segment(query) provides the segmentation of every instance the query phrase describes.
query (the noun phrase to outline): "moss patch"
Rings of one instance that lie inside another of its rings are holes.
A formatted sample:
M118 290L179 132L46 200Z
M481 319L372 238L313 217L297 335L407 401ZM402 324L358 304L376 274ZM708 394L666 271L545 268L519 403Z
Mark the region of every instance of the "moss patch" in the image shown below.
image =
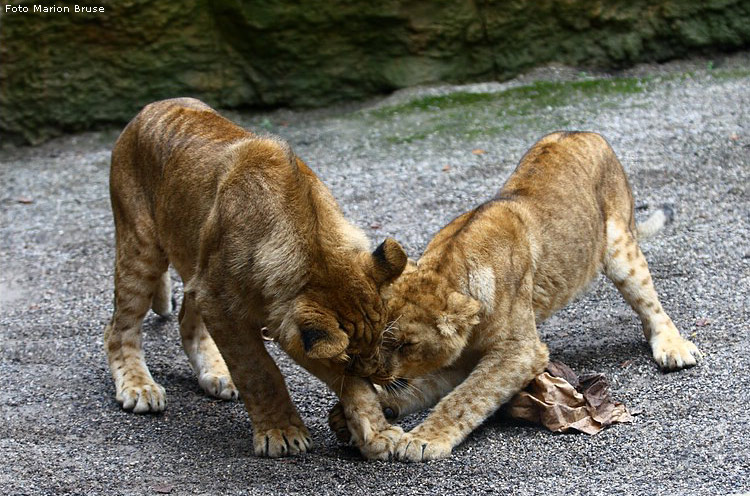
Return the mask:
M572 96L578 96L595 93L604 95L619 94L630 94L642 92L646 79L636 78L611 78L568 82L548 81L538 81L530 85L518 87L495 93L478 93L458 92L447 95L423 97L406 103L370 111L374 115L380 117L389 117L395 114L416 111L448 110L459 106L506 103L513 101L522 101L528 103L530 108L550 105L557 106L566 104Z
M0 131L4 140L37 143L62 132L127 122L145 104L164 97L195 96L216 107L265 109L283 106L321 106L387 93L395 89L427 84L506 80L531 68L553 62L589 69L618 69L639 62L657 62L692 54L743 49L750 45L750 8L747 0L717 0L705 2L677 2L673 0L616 2L592 2L585 0L514 2L459 0L364 2L360 1L288 2L249 0L129 0L125 2L108 2L104 13L90 14L3 13L0 46ZM554 84L517 90L537 92L536 101L563 98ZM15 6L31 7L35 0L13 0ZM481 94L461 99L475 99L473 105L483 105ZM83 4L97 6L96 0L80 0Z
M377 119L392 119L401 117L403 133L396 129L394 134L385 138L390 143L406 143L445 133L457 133L467 139L509 130L514 126L538 119L542 110L559 108L582 103L587 100L598 99L596 106L612 106L606 99L622 97L642 92L652 81L647 78L609 78L566 82L554 81L539 81L532 84L494 93L478 93L458 92L447 95L422 97L406 103L369 111L368 114ZM571 123L569 119L559 118L548 123L553 127L568 127Z

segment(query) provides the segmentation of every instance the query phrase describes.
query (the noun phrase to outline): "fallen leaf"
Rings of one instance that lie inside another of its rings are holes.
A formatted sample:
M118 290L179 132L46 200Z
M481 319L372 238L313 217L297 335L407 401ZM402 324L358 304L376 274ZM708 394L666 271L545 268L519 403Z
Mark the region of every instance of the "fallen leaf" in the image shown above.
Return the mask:
M632 415L623 404L612 400L609 394L609 385L602 374L589 374L579 378L568 366L559 362L550 362L545 372L534 378L527 388L516 395L504 408L504 412L512 417L536 423L540 423L550 430L556 432L566 432L572 429L592 435L597 433L612 423L632 422Z
M471 153L475 155L482 155L486 153L486 151L482 149L473 149Z
M552 361L548 363L546 370L551 373L551 375L565 379L569 383L575 388L578 388L579 384L579 380L578 377L572 369L565 364L561 362Z
M17 203L26 204L30 204L34 203L34 200L32 198L26 197L19 197L16 199Z
M451 168L451 166L447 164L442 168L443 173L444 172L446 172L450 170Z

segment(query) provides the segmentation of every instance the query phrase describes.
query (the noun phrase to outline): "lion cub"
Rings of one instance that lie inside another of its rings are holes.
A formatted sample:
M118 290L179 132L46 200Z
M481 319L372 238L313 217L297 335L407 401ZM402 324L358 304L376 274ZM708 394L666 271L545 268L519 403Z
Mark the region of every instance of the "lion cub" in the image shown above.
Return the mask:
M608 143L597 133L561 133L548 134L530 149L495 198L456 218L435 236L414 269L410 267L385 293L390 319L396 322L390 336L386 336L377 369L370 371L374 381L387 385L381 398L387 413L398 416L438 403L424 422L401 438L394 454L403 461L420 461L446 457L467 435L544 369L548 360L548 348L541 342L535 326L570 301L603 270L640 317L656 363L668 370L695 365L699 350L682 337L660 304L644 257L635 239L657 229L664 222L663 211L642 225L635 226L633 196L622 167Z
M277 138L256 136L227 120L199 100L184 98L150 103L127 125L112 151L110 187L116 242L114 315L105 330L105 346L116 389L116 399L126 411L157 412L166 409L165 389L154 381L145 363L140 326L149 307L162 316L170 313L172 304L168 266L170 262L186 283L179 321L183 347L204 391L227 400L241 395L253 423L254 453L271 457L304 452L310 447L309 433L292 403L279 370L264 346L261 330L264 325L290 355L337 392L348 411L357 420L362 452L390 450L401 429L387 427L369 381L344 377L345 364L351 354L377 352L386 311L378 292L404 269L407 257L399 244L389 238L371 254L364 234L345 219L330 192L286 143Z

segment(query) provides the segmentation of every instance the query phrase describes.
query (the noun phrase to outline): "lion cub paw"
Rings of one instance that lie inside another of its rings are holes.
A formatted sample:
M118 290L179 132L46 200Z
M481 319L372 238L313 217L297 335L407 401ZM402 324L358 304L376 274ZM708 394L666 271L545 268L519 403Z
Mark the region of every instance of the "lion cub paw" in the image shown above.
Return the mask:
M211 373L202 373L199 378L199 384L204 391L210 395L225 400L234 400L239 397L239 393L232 380L229 375L222 375Z
M254 434L254 451L256 456L264 456L273 458L298 454L307 452L312 446L312 441L306 428L293 426L289 426L282 429L271 429Z
M702 355L696 346L691 342L678 335L656 335L651 340L651 345L654 359L661 368L667 370L676 370L688 367L694 366Z
M160 385L153 381L145 381L141 384L126 384L120 389L119 387L116 397L117 401L121 404L123 409L127 410L131 410L135 413L139 413L160 412L166 410L166 393L164 388Z
M431 440L419 436L418 434L406 433L399 442L396 451L396 458L401 461L410 462L420 462L441 459L449 457L452 451L452 444L439 440Z
M377 460L388 461L393 459L395 454L397 445L402 438L404 433L400 427L392 425L382 431L374 432L368 440L360 445L359 449L362 455L369 460Z
M345 444L351 444L352 436L348 428L347 420L345 414L343 406L339 401L330 409L328 416L328 423L329 427L336 437L338 442Z

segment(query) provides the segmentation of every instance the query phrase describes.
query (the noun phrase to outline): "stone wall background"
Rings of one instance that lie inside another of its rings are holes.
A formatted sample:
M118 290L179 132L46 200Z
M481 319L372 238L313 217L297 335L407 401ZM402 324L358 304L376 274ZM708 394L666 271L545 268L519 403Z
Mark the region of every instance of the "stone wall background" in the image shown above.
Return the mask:
M384 93L400 88L422 84L506 79L534 66L555 62L586 68L614 69L640 62L656 62L692 54L735 50L750 46L750 0L681 1L677 0L381 0L375 2L356 0L191 0L3 1L0 17L0 131L3 141L38 143L60 132L86 129L99 124L127 122L142 106L153 100L178 96L196 96L217 107L319 106ZM15 6L58 5L105 6L105 13L5 13L6 3Z

